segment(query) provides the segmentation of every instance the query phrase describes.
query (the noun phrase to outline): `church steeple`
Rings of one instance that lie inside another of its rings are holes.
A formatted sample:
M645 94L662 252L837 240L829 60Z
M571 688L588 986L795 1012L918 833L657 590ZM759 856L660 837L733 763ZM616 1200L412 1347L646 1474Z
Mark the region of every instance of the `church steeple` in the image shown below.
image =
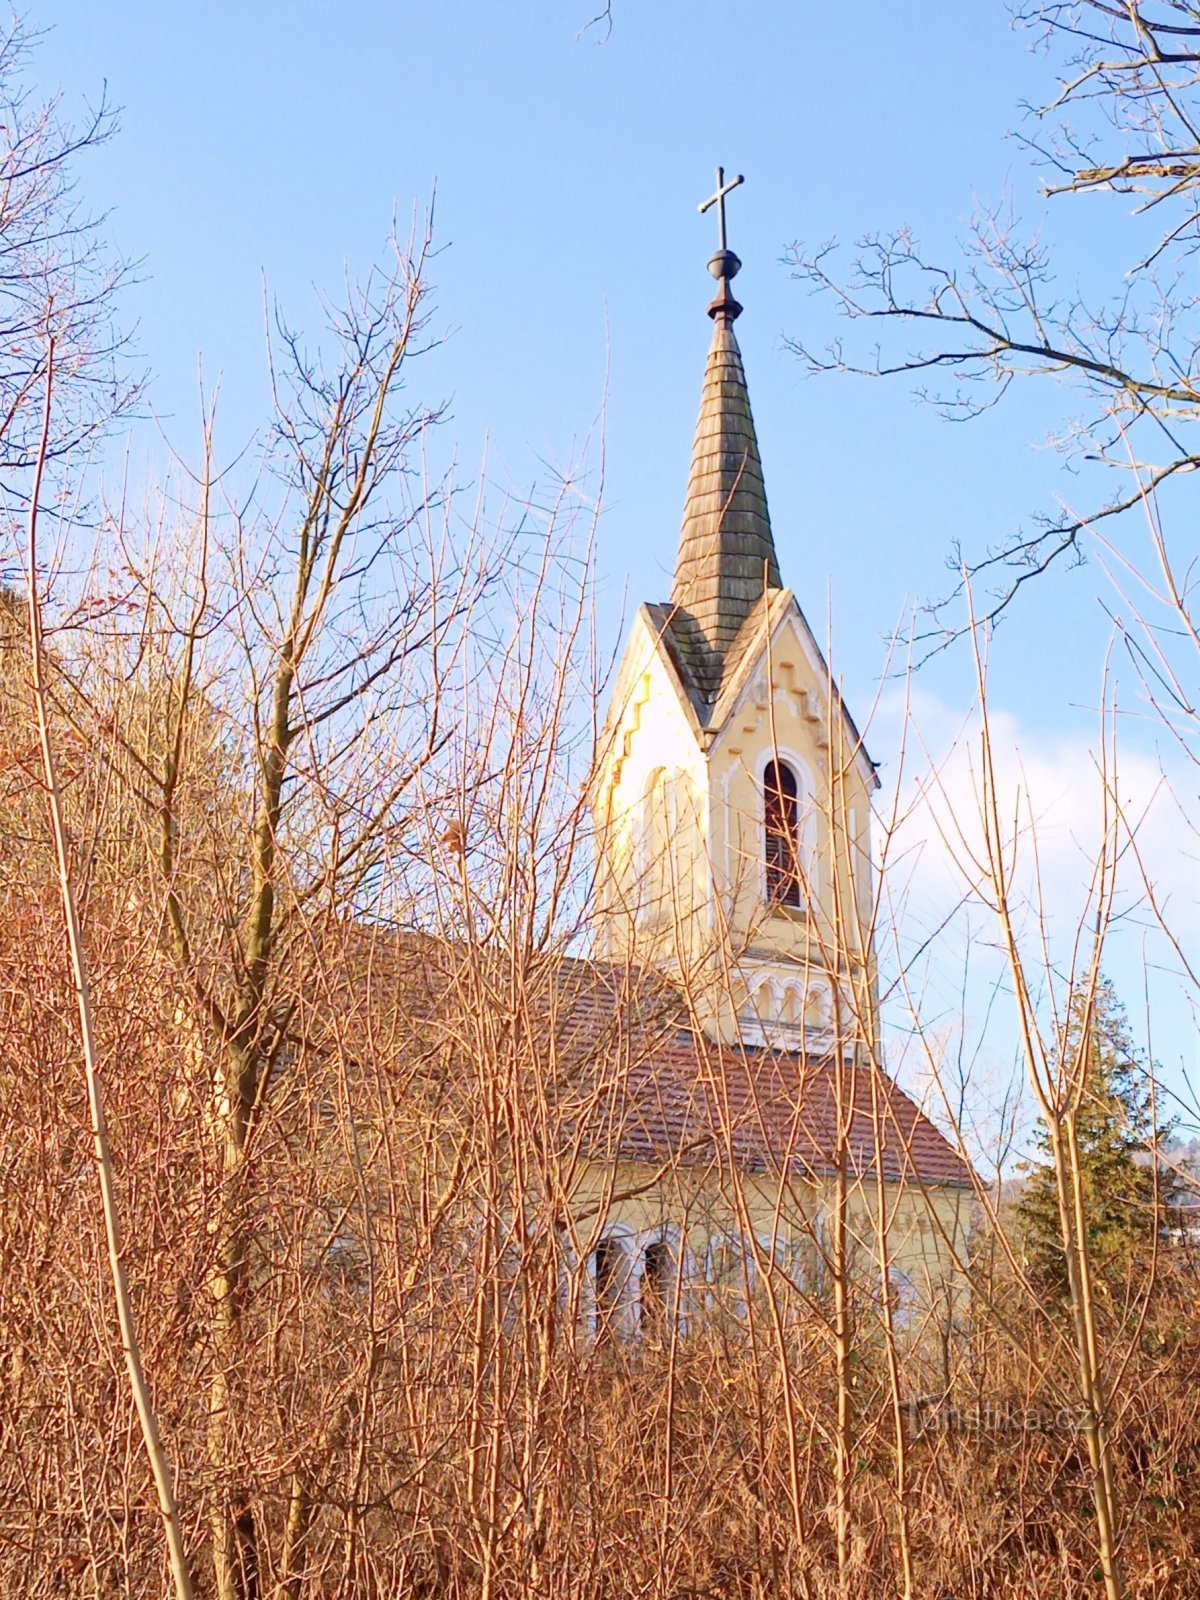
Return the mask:
M866 951L864 970L871 970L869 815L877 775L794 593L781 585L752 417L734 325L740 310L730 287L740 265L727 244L720 210L719 247L709 266L719 286L709 311L715 326L707 362L671 603L644 603L637 611L614 688L592 787L598 857L597 953L684 973L703 1028L715 1037L828 1050L833 1019L850 1011L834 1004L842 971L830 952ZM718 171L716 207L731 187Z
M742 178L725 185L719 168L717 193L699 209L718 205L719 247L708 266L720 287L707 310L715 325L705 373L672 594L673 632L688 654L690 673L711 701L720 687L726 652L765 588L779 588L781 583L764 488L762 470L742 362L733 323L742 310L729 287L741 264L725 241L724 197Z

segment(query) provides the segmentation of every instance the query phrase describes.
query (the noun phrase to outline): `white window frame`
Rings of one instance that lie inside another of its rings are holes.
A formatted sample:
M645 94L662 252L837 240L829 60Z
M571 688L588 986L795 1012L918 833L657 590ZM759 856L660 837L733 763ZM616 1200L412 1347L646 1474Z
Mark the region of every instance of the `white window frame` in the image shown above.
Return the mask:
M807 1294L811 1289L807 1272L803 1272L803 1245L798 1239L777 1233L755 1233L751 1235L735 1231L710 1234L705 1252L705 1306L711 1311L716 1305L713 1260L716 1249L731 1247L740 1255L742 1267L742 1289L733 1302L733 1313L739 1321L747 1321L750 1297L755 1293L759 1272L755 1251L749 1247L752 1238L758 1252L772 1261L787 1274L798 1292Z
M672 1303L667 1306L667 1317L673 1317L679 1332L685 1335L690 1325L688 1300L695 1267L677 1224L665 1222L640 1230L620 1221L607 1224L592 1244L587 1256L584 1315L586 1330L593 1338L599 1333L600 1311L596 1286L596 1253L603 1243L616 1243L622 1256L621 1279L611 1321L612 1334L618 1341L627 1343L639 1338L642 1322L642 1283L647 1249L656 1244L666 1244L669 1248L673 1270L672 1283Z

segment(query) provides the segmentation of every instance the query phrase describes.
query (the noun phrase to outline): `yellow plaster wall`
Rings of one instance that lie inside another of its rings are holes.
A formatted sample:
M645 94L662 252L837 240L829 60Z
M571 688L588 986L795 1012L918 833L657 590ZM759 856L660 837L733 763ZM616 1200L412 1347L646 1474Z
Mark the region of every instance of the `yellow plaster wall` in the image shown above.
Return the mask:
M839 707L831 708L825 667L795 613L789 614L754 660L722 726L702 735L690 717L645 616L638 614L620 674L594 792L600 871L596 947L600 956L674 966L683 971L709 1031L729 1039L738 1033L737 1014L753 1009L749 991L772 972L801 977L801 998L787 1001L799 1015L773 1021L813 1022L809 1001L829 1009L807 975L840 973L839 1007L860 1011L873 1004L868 922L870 898L870 770ZM801 832L811 841L811 891L805 911L765 906L762 858L762 770L775 752L793 764L811 788L802 802ZM655 773L666 775L669 800L659 807L650 796ZM661 836L654 834L652 821L664 808L669 815Z
M707 844L710 798L706 758L643 614L638 613L613 697L614 710L594 794L598 857L596 953L603 958L673 965L677 960L690 971L712 941L712 885ZM663 773L669 784L668 855L645 851L638 838L645 826L649 785L655 773Z
M752 1172L722 1173L713 1168L679 1166L664 1174L646 1165L626 1162L610 1167L595 1164L582 1169L570 1203L579 1251L587 1253L602 1235L615 1230L642 1239L665 1227L684 1249L685 1283L693 1297L703 1288L710 1241L733 1240L751 1235L784 1258L790 1247L811 1269L816 1282L816 1238L828 1239L833 1202L832 1184ZM887 1186L888 1263L911 1279L918 1312L951 1313L966 1306L961 1265L965 1260L971 1195L964 1189ZM871 1289L878 1281L878 1197L874 1182L852 1183L847 1200L847 1222L857 1281Z

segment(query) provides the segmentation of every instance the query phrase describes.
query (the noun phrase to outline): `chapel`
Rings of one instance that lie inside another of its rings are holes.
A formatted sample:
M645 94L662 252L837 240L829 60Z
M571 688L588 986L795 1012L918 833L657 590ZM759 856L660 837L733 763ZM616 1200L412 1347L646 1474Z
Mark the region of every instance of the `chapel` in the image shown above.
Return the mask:
M892 1230L890 1269L906 1303L946 1301L964 1250L971 1174L956 1149L885 1070L879 1025L870 824L876 769L784 570L774 532L735 324L742 311L732 288L741 263L725 242L724 198L732 187L718 170L719 248L708 264L717 290L706 310L712 323L670 597L638 607L617 676L592 783L597 869L594 959L587 967L588 1010L605 973L654 973L674 1001L668 1027L623 1078L610 1148L597 1151L575 1199L582 1213L602 1218L602 1237L588 1239L596 1304L633 1327L649 1302L662 1303L668 1278L702 1299L733 1262L743 1283L766 1262L785 1261L800 1282L815 1284L835 1211L852 1231L869 1274L882 1216Z

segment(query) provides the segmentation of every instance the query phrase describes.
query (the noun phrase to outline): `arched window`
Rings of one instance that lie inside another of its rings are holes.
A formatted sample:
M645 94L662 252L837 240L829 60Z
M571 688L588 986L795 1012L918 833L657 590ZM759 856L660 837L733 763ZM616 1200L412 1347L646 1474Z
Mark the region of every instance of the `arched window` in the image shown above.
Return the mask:
M723 1322L744 1320L755 1277L753 1254L748 1249L744 1240L738 1234L719 1234L709 1240L705 1271L708 1287L708 1304L710 1312Z
M620 1335L628 1266L623 1240L615 1235L607 1235L597 1244L592 1261L595 1317L594 1330L598 1343Z
M660 766L649 771L644 783L637 817L634 856L634 866L639 882L644 884L652 870L658 845L658 833L657 814L662 802L664 772Z
M804 904L801 883L797 777L791 767L783 761L770 761L765 769L763 779L764 833L764 856L767 902L772 905L800 907Z
M675 1270L673 1254L668 1240L664 1238L650 1242L644 1250L640 1283L639 1316L642 1333L661 1331L667 1324L668 1310L672 1300L675 1281Z
M755 1234L754 1238L732 1232L710 1238L706 1264L709 1312L723 1322L745 1322L753 1311L754 1317L769 1317L767 1277L771 1279L771 1293L776 1311L786 1315L799 1309L799 1297L811 1292L814 1279L811 1251L799 1242L770 1233Z
M917 1289L911 1274L894 1265L889 1267L888 1275L889 1293L891 1301L892 1325L896 1332L908 1331L913 1322L917 1301Z

